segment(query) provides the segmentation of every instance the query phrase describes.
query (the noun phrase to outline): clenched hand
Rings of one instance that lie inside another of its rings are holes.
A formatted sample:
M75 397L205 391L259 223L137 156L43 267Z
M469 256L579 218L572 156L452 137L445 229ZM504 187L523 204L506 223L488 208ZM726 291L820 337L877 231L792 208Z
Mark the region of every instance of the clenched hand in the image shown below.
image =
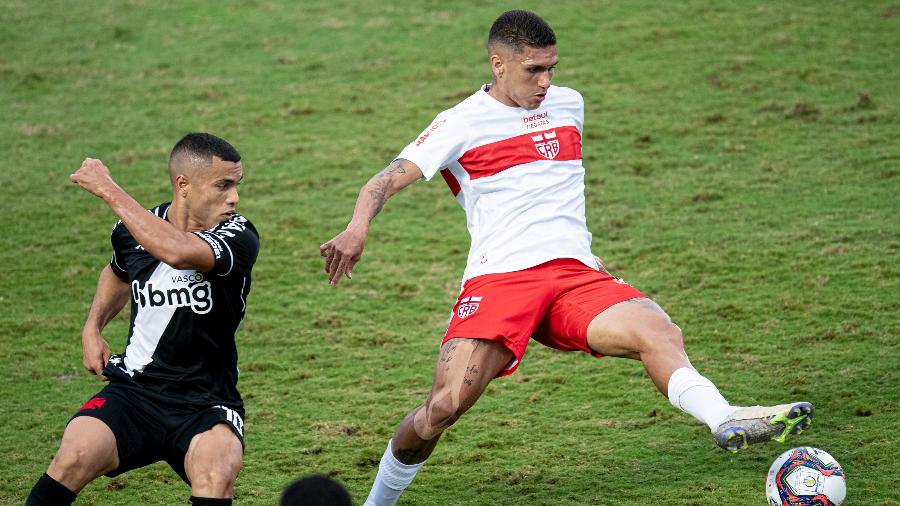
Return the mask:
M109 170L100 160L91 158L86 158L79 169L74 173L70 175L70 180L79 185L90 193L102 198L106 189L115 184L111 178Z
M108 344L102 336L98 334L85 334L82 336L83 348L83 364L86 369L93 374L98 375L103 382L109 379L102 374L104 368L112 355Z

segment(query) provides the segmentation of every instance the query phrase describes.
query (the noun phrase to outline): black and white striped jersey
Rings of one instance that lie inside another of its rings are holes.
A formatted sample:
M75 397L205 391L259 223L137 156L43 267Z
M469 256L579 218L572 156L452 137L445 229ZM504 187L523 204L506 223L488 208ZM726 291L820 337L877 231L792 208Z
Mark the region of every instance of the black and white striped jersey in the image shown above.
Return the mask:
M211 402L242 406L242 401L236 387L238 376L235 336L246 310L247 295L251 287L251 270L259 252L259 238L255 227L242 215L235 215L228 220L209 230L194 233L209 244L215 256L215 266L212 271L204 273L191 269L177 269L155 258L138 243L120 220L110 235L114 251L109 265L117 277L131 284L131 321L127 346L123 353L111 357L103 373L112 380L135 384L163 395L179 397L189 402L206 403ZM170 203L164 203L149 211L165 220Z

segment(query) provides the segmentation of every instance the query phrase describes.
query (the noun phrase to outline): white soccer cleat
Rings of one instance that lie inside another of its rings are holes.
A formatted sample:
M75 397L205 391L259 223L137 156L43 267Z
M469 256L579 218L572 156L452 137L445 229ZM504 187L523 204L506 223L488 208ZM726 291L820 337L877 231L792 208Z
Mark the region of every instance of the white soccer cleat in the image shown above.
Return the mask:
M783 443L789 434L798 434L810 424L815 410L813 405L808 402L796 402L796 403L773 406L755 406L738 409L731 413L726 420L713 433L716 443L724 449L734 452L747 448L749 444L774 440Z

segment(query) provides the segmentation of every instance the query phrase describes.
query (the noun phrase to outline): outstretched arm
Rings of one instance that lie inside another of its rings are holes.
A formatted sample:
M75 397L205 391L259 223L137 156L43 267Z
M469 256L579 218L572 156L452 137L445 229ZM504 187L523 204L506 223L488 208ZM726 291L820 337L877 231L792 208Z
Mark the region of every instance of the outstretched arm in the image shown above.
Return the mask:
M108 322L118 314L130 298L130 286L113 273L108 264L100 273L95 294L88 317L85 323L82 334L83 354L83 365L91 374L99 375L104 382L107 378L101 374L111 354L108 344L102 336L102 332Z
M365 245L370 222L381 210L388 198L423 176L422 172L416 164L404 159L397 159L368 181L361 190L356 203L352 219L344 231L320 246L320 255L325 258L325 270L328 274L330 285L337 285L342 275L346 275L348 279L352 277L352 268L359 260Z
M202 272L208 272L214 268L215 260L211 249L205 242L194 234L180 230L170 223L150 213L112 180L108 169L99 159L86 158L79 170L70 176L70 180L103 200L122 221L137 241L154 257L177 269L196 269Z

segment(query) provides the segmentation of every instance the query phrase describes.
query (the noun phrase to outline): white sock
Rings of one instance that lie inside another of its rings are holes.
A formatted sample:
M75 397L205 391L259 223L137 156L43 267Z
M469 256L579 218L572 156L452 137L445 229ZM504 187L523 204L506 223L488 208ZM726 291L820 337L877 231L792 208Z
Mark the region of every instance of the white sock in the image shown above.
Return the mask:
M672 405L708 425L712 432L738 407L732 406L726 401L712 382L692 368L683 367L676 370L669 379L668 388L668 396Z
M386 451L381 459L378 472L376 476L370 493L363 506L393 506L397 501L401 493L412 481L419 469L424 465L424 461L417 464L407 465L400 462L393 456L391 440L389 440Z

